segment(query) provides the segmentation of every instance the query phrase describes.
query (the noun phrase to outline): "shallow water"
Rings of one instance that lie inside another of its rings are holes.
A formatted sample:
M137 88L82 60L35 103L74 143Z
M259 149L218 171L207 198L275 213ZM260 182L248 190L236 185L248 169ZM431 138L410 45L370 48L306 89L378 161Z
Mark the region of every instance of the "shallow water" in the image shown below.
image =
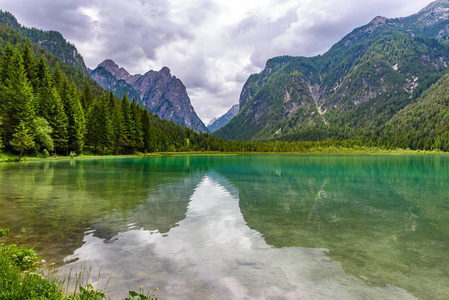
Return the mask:
M14 239L36 245L47 261L62 265L58 270L62 275L90 265L93 274L101 273L99 280L92 275L92 282L104 288L113 299L127 296L129 290L160 288L156 295L163 299L448 299L449 295L447 284L449 277L449 157L428 156L222 156L218 157L176 157L141 159L74 160L70 161L0 165L0 226L11 228Z

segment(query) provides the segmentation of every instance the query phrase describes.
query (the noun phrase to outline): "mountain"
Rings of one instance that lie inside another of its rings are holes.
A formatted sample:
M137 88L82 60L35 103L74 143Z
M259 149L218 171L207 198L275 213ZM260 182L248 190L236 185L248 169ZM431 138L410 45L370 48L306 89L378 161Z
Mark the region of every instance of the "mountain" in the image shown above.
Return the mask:
M381 144L390 148L415 149L423 149L427 150L440 149L449 152L449 75L446 75L426 91L423 94L417 102L409 105L398 113L382 127L380 138Z
M375 139L379 134L380 128L402 109L408 105L416 102L420 95L449 71L449 0L435 1L416 14L405 18L389 19L382 17L376 17L368 24L353 31L336 44L325 54L310 58L284 56L270 59L261 73L251 75L243 87L240 97L240 113L224 127L214 133L218 137L243 140L320 140L332 137L341 139L369 137Z
M45 31L34 28L27 28L21 25L17 20L15 16L8 12L0 10L0 23L11 28L18 33L32 42L37 44L50 53L54 55L63 62L73 67L77 70L87 74L87 69L82 56L80 55L75 46L67 42L60 32L54 31Z
M119 98L123 97L124 93L128 94L127 95L128 99L132 99L135 98L138 103L142 105L140 96L129 83L122 79L118 79L112 74L106 68L102 66L98 66L96 69L90 72L90 76L101 86L106 90L111 91Z
M163 119L170 120L180 125L193 128L197 132L208 132L208 129L197 115L192 106L185 87L181 80L171 75L170 71L166 66L159 71L152 70L142 75L130 75L124 68L120 68L116 63L109 59L98 65L98 67L90 73L91 77L106 90L112 90L117 97L122 97L125 91L130 99L133 97L152 113L157 115Z
M224 126L234 117L239 113L239 104L236 104L231 107L227 113L222 116L218 118L213 118L207 127L208 128L210 132L214 132Z

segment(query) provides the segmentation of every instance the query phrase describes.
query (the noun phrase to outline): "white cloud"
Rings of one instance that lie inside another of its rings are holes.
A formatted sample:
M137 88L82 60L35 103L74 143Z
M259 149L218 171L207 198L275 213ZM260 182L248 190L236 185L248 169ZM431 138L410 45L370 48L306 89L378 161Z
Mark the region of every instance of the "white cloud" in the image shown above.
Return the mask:
M377 15L389 17L401 17L417 12L428 4L430 0L370 0L365 1L353 0L346 1L282 0L199 0L195 1L179 0L77 0L59 1L45 0L41 1L27 0L18 1L0 0L0 7L13 13L21 23L27 26L60 31L68 40L76 45L89 67L93 68L106 58L110 58L131 73L144 73L150 69L158 70L167 65L174 75L183 81L198 115L207 123L212 117L224 114L233 104L237 103L242 86L250 74L262 70L267 59L281 55L310 56L325 52L336 42L355 28L366 24Z

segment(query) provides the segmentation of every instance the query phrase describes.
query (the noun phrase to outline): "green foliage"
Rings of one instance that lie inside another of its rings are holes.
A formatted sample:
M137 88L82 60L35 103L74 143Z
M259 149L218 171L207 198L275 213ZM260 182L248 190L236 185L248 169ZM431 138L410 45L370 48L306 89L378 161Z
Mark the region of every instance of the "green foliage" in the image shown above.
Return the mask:
M19 125L16 129L16 131L13 135L13 139L10 142L11 146L16 150L20 151L19 162L20 160L24 151L31 149L35 144L32 136L29 132L29 128L26 127L24 122L22 120Z
M407 148L415 150L419 149L430 150L438 149L449 152L449 75L447 75L427 90L417 102L408 106L397 114L379 130L379 139L378 143L388 148Z
M34 28L27 28L20 25L15 17L11 13L0 10L0 23L11 28L30 40L34 43L39 43L43 48L57 57L61 60L76 68L77 70L84 71L86 68L83 59L76 49L75 46L67 42L59 32L53 31L45 31Z
M79 287L79 293L75 294L76 295L71 295L65 299L74 300L99 300L104 299L106 298L105 294L99 291L97 291L93 288L91 284L88 284L87 287Z
M129 291L129 297L128 297L123 300L155 300L159 299L155 296L155 292L160 289L157 288L151 291L149 291L145 293L143 286L142 286L139 291L139 293L138 293L134 291Z
M35 270L37 266L37 260L38 258L36 252L32 249L25 247L19 247L15 244L11 244L6 246L2 246L1 249L2 253L7 256L10 257L13 264L22 270Z
M53 139L52 139L51 135L53 131L51 127L46 119L42 117L36 117L33 121L34 139L37 149L44 148L46 148L43 150L49 149L47 150L53 151L54 149Z
M0 228L0 238L2 238L8 235L9 233L9 229L5 228Z

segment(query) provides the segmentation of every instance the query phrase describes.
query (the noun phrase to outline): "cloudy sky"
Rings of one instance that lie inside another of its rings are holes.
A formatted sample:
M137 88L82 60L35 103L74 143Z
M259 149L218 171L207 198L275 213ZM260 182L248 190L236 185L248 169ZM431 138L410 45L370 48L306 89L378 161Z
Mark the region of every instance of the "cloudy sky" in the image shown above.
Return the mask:
M83 56L88 67L94 68L105 59L110 58L133 74L142 74L150 70L159 70L164 66L169 66L172 74L181 79L186 86L193 105L198 115L206 124L212 117L222 115L234 104L238 103L239 95L243 85L250 74L260 72L269 58L282 55L311 56L324 53L335 43L355 28L366 24L376 16L403 17L417 12L429 4L430 0L266 0L77 0L0 0L0 8L14 14L22 25L61 32L67 40L74 44Z

